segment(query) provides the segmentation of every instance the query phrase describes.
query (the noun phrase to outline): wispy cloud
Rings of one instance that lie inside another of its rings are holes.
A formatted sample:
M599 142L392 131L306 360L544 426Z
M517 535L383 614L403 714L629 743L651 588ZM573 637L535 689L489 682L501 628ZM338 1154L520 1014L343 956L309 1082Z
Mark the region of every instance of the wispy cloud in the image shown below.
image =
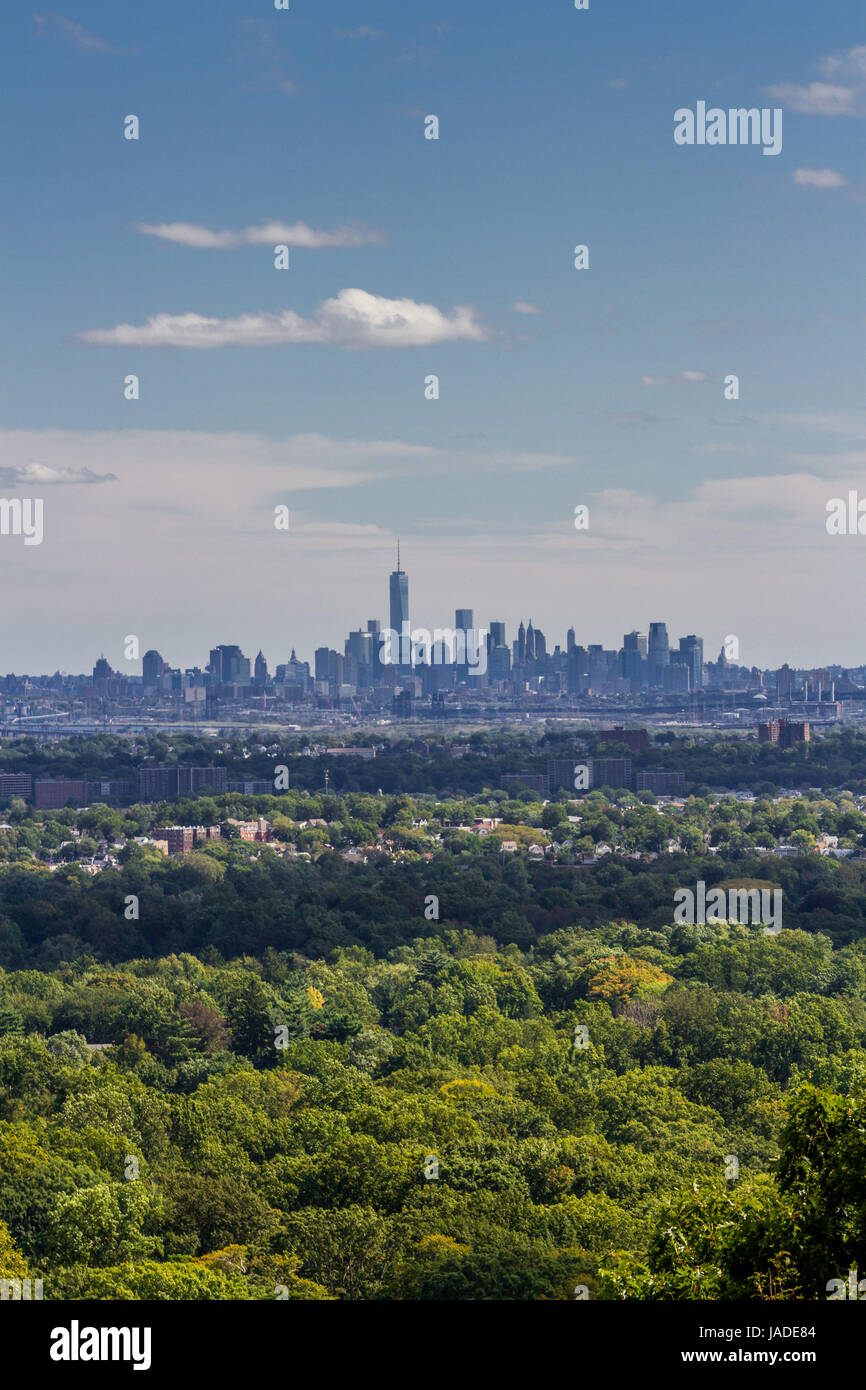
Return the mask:
M708 455L722 454L739 455L752 455L757 451L755 444L745 443L737 443L726 441L710 441L692 446L691 452Z
M533 303L524 301L516 301L513 306L513 311L522 315L537 316L542 314L542 310Z
M795 183L801 186L819 189L835 189L847 186L847 181L841 173L830 168L815 169L803 168L795 170L793 177Z
M86 467L55 467L31 460L28 464L0 468L0 484L5 488L14 488L20 485L31 485L46 486L62 484L88 485L118 480L114 473L99 474Z
M217 231L201 225L181 222L156 224L138 223L135 229L144 234L193 249L234 249L246 246L283 244L303 249L342 248L385 243L387 239L381 231L361 226L341 226L331 231L318 230L301 221L291 224L278 221L268 221L258 225L251 225L236 231L229 230Z
M52 30L84 50L107 53L120 51L76 22L56 13L34 14L39 34L44 34Z
M386 37L384 31L366 26L362 26L352 29L347 29L335 30L334 32L337 37L348 39L377 39Z
M845 54L829 56L816 65L821 78L833 80L814 81L807 84L782 83L771 86L768 90L771 96L797 112L828 116L866 116L866 45L852 47Z
M657 415L642 411L618 412L603 412L596 417L625 428L638 428L658 423L661 418Z
M294 344L329 345L352 349L424 346L452 341L483 341L489 336L470 306L457 306L448 314L431 305L408 299L389 299L350 287L320 305L312 318L305 318L288 309L278 313L254 313L223 319L191 313L176 315L164 313L153 316L142 325L120 324L113 328L88 330L78 335L86 343L120 346L197 348L236 347L260 347Z
M645 375L640 378L643 385L652 387L685 384L695 384L704 382L710 379L707 373L701 371L685 370L671 376L659 376Z

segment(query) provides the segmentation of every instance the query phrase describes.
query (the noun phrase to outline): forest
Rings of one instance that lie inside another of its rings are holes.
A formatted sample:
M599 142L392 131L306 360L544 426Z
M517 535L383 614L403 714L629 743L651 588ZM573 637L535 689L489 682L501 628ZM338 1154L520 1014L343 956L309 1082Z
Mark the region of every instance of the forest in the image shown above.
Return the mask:
M42 1279L45 1299L314 1300L819 1299L866 1254L866 942L864 938L864 818L855 795L833 792L778 798L689 797L677 805L601 790L574 801L482 792L469 799L295 792L279 797L211 797L158 805L40 811L10 800L0 832L0 1280ZM702 877L709 884L768 882L784 891L784 929L776 937L738 923L674 924L673 892ZM154 832L162 824L220 824L224 837L175 858L157 850ZM269 844L239 839L234 821L265 815L274 834ZM819 853L819 836L833 835L849 858ZM114 850L98 872L82 848ZM785 841L795 852L777 858L769 847Z

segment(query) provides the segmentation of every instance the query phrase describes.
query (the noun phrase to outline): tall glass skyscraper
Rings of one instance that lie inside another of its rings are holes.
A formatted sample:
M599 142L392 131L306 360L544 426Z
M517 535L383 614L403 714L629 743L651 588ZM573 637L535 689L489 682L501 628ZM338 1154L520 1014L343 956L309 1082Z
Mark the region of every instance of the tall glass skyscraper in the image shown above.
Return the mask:
M389 625L399 640L403 635L403 624L409 621L408 576L401 568L400 563L399 541L398 540L397 555L397 567L391 574L389 580L390 620ZM401 644L394 652L395 659L399 656L398 666L403 670L409 669L412 661L406 662L402 659L406 655Z
M398 541L397 560L397 568L390 574L389 585L390 609L390 627L399 635L402 631L402 624L409 621L408 582L408 575L400 567L399 543Z
M670 663L670 654L668 633L666 623L650 623L648 650L648 683L652 686L661 688L664 684L664 670Z
M703 639L693 634L679 639L679 648L684 657L690 673L689 682L689 688L694 691L703 688Z

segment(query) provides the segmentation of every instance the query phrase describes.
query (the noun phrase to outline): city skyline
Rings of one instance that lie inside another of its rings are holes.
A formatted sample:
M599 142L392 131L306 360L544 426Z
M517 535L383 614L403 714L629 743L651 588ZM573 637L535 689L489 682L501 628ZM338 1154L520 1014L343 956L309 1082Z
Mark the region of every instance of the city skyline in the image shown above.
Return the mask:
M0 648L10 669L79 668L128 632L178 651L193 649L203 613L218 605L223 629L273 651L288 630L303 648L339 641L348 603L370 612L398 534L411 555L423 627L465 602L515 621L530 608L544 631L563 631L582 612L598 637L627 629L636 600L679 632L737 633L758 666L862 661L846 602L866 538L827 532L827 504L859 488L866 452L862 383L865 53L860 7L769 0L758 16L745 0L696 14L679 0L628 17L605 5L538 12L515 1L425 12L378 0L362 27L350 0L335 0L326 13L208 6L208 23L191 27L167 0L155 0L145 14L85 0L67 14L9 7L5 97L24 138L6 152L3 241L9 276L0 395L0 490L7 500L44 500L42 544L0 533ZM785 138L773 159L752 148L677 145L674 112L702 104L783 111ZM33 218L34 189L52 188L52 215ZM276 507L291 513L289 529L274 529ZM588 529L574 528L577 506L588 507ZM139 139L125 139L130 113L140 121ZM277 270L276 246L285 245L290 267Z
M696 691L704 687L706 672L718 665L736 671L794 675L798 672L866 670L866 656L861 663L824 663L801 666L786 661L779 667L760 667L740 651L737 634L725 634L717 651L696 633L678 635L667 621L655 620L623 633L615 646L578 640L578 627L572 622L563 637L549 639L540 624L521 618L516 626L500 618L478 623L475 609L463 606L454 609L454 624L446 627L444 614L431 630L412 622L409 572L402 568L398 541L396 567L388 576L389 628L376 616L343 634L344 652L320 643L308 654L297 655L298 642L289 641L290 653L265 654L260 646L254 658L243 650L246 644L221 644L208 648L208 662L172 665L157 646L143 650L136 636L136 656L126 654L116 667L102 650L93 668L93 681L130 676L140 679L144 688L156 690L162 677L168 674L209 678L217 685L271 685L279 668L305 668L314 690L323 664L325 679L334 657L368 668L375 676L364 684L382 683L382 669L393 665L396 685L418 668L448 664L458 672L458 681L485 675L490 684L509 678L520 668L531 668L530 677L543 683L546 674L553 674L547 658L568 658L576 651L586 658L585 674L591 674L593 660L618 658L618 675L636 688L671 692ZM6 673L7 676L43 678L58 674L86 681L86 672L54 671ZM496 668L493 653L507 651L508 666ZM673 665L681 670L676 685L665 674Z

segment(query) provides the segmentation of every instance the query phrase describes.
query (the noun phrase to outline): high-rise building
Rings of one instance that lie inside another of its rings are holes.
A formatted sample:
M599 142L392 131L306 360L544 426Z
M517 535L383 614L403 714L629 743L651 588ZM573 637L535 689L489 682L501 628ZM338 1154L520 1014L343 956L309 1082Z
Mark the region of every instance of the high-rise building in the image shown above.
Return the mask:
M175 799L181 796L225 793L227 789L227 775L225 766L213 766L197 767L178 764L139 768L139 793L143 801L153 801Z
M37 778L34 782L34 803L36 808L43 809L65 807L71 802L78 807L86 802L87 785L84 780L62 778Z
M636 631L624 634L622 650L620 654L620 672L622 677L631 681L633 687L640 687L645 681L647 673L646 668L646 657L647 643L646 636Z
M391 640L395 648L392 652L392 661L402 674L407 675L411 670L411 653L407 644L402 641L404 634L404 624L410 624L409 611L408 576L402 569L400 563L400 553L398 540L397 553L397 568L391 574L389 580L389 625L396 638ZM407 634L412 631L408 625L405 630ZM408 656L409 661L403 660Z
M652 687L664 687L664 670L670 663L670 651L668 634L666 624L662 622L650 623L647 658L648 664L648 682Z
M626 728L622 726L615 726L609 731L605 731L604 737L606 741L617 742L626 745L633 754L638 754L646 750L649 745L648 729L639 727L635 728Z
M399 540L398 542L397 553L397 567L391 574L389 580L389 605L390 627L396 634L401 634L403 629L403 623L409 621L408 575L402 569L400 565Z
M685 663L689 669L689 688L693 691L703 688L703 639L692 634L679 639L679 650L685 659Z
M781 749L788 749L799 743L810 743L810 725L808 721L794 721L784 718L779 723L779 731L778 744Z
M632 758L601 758L593 757L588 760L590 786L594 788L605 785L615 788L632 788Z
M790 701L794 691L795 673L786 662L776 673L776 690L779 703Z
M240 646L221 644L210 651L208 669L217 684L248 684L250 680L250 659L243 656Z
M30 801L33 796L33 778L31 773L0 773L0 797L11 797L16 796Z
M265 687L268 683L269 677L266 659L260 649L255 659L253 682L256 687Z
M159 680L165 670L166 664L158 651L152 649L144 653L142 660L142 684L145 689L154 689L158 686Z

